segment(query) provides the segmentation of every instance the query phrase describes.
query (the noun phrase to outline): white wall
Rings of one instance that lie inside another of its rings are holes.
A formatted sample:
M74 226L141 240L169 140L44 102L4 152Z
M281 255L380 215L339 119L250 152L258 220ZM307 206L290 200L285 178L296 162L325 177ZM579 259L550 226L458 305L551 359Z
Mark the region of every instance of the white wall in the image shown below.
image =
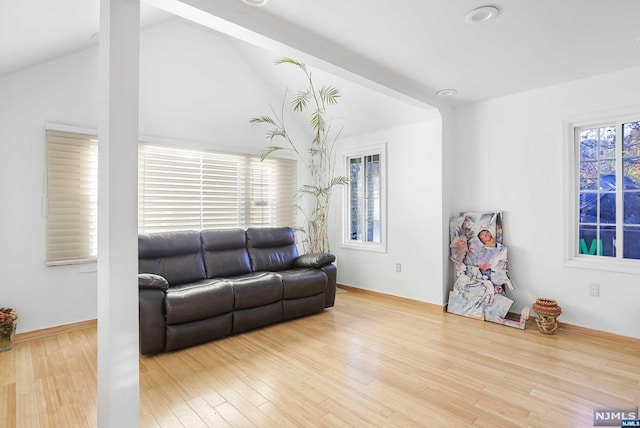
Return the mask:
M143 31L141 39L140 96L140 133L161 138L216 145L234 150L239 146L251 152L259 151L265 144L264 133L265 128L249 123L250 118L269 113L269 103L273 98L258 73L251 69L225 38L193 25L178 21L170 21Z
M66 123L97 128L97 82L98 60L97 48L10 76L0 81L0 179L2 206L0 213L0 272L0 306L12 306L19 314L18 332L54 326L96 317L96 272L83 273L87 266L45 268L45 222L42 205L43 179L45 159L45 140L44 123L49 122Z
M0 197L2 201L0 212L0 306L14 307L19 313L18 333L96 318L97 300L95 265L45 267L45 220L42 215L42 197L45 156L45 123L49 122L98 129L98 50L94 48L17 73L0 80ZM144 31L141 36L140 131L142 135L193 142L197 144L257 153L265 144L264 129L248 123L250 118L267 112L270 93L252 70L230 47L225 39L178 22L169 22Z
M342 195L336 192L330 215L331 250L337 257L339 283L356 287L442 305L443 262L442 239L442 173L441 120L432 120L395 128L341 140L340 148L348 148L387 142L387 252L383 253L350 249L341 247ZM395 263L402 263L402 272L396 273Z
M616 109L640 103L640 67L624 71L496 99L455 109L455 153L456 177L453 213L468 210L504 210L504 242L509 252L510 275L516 288L514 310L532 304L537 296L557 299L564 312L558 321L604 331L640 338L640 279L638 275L571 268L563 266L563 211L564 207L563 172L567 161L563 154L566 142L563 120L578 115ZM590 297L588 291L589 282L600 283L600 297Z

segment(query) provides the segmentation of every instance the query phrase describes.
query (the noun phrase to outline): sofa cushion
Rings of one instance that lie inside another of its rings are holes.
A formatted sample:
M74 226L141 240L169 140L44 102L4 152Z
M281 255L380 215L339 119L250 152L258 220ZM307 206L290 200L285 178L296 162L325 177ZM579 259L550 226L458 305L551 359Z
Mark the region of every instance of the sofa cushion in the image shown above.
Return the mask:
M281 228L248 228L246 232L248 251L252 266L254 272L263 271L278 271L292 268L298 256L294 233L292 229L287 227Z
M293 270L282 271L275 273L282 278L283 286L283 295L284 299L296 299L304 297L312 296L317 294L324 293L327 285L327 277L322 271L315 269L291 269Z
M246 274L251 272L251 266L248 253L246 247L246 238L245 231L240 229L216 230L210 229L201 232L203 254L206 272L208 278L218 278L228 276L236 276Z
M277 275L270 273L263 272L261 273L254 273L238 277L225 279L232 286L235 297L234 309L243 309L256 307L266 305L283 299L283 289L282 280Z
M207 280L209 279L171 287L166 291L165 306L166 320L167 324L177 324L205 319L233 311L234 299L234 292L229 282L222 280Z
M200 233L196 231L179 231L139 235L138 240L139 264L139 273L151 273L164 277L170 285L175 285L193 282L206 278L203 260L201 254L201 248Z

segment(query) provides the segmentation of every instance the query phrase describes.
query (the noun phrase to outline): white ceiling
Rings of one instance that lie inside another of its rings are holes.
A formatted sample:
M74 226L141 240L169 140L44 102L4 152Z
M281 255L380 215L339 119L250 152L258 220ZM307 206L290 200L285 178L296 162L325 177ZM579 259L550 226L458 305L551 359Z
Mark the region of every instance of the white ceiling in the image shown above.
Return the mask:
M270 0L267 5L250 13L285 22L291 30L311 37L326 46L339 48L431 92L444 88L455 88L459 93L450 99L456 104L478 101L623 69L640 66L640 0L500 0L493 4L502 11L495 21L478 24L467 24L464 19L466 12L487 3L477 0L322 0ZM99 30L99 0L21 0L0 2L0 77L85 48L98 42L91 36ZM143 4L143 26L152 25L172 17Z
M94 0L0 0L0 78L35 65L82 50L98 43L99 19L100 1ZM172 18L169 14L143 4L141 8L141 25L148 26Z

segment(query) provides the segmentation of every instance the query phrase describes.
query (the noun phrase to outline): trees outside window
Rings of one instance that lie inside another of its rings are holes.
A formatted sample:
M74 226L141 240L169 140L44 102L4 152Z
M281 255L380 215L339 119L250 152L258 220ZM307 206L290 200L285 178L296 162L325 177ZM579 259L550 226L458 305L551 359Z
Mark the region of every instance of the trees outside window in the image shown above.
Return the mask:
M578 126L574 128L575 148L577 168L576 186L578 193L578 205L576 215L579 241L575 243L576 254L581 257L606 258L614 260L640 259L640 116L633 118L625 118L599 124Z

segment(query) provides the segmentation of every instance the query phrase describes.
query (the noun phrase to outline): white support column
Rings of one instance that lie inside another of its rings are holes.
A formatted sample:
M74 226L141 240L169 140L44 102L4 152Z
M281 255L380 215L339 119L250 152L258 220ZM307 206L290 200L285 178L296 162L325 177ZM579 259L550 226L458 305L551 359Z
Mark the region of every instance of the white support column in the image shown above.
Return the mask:
M140 0L101 0L100 18L100 101L99 142L98 211L98 382L97 423L99 427L137 427L139 420L139 365L137 255L137 165L139 66L139 26Z

